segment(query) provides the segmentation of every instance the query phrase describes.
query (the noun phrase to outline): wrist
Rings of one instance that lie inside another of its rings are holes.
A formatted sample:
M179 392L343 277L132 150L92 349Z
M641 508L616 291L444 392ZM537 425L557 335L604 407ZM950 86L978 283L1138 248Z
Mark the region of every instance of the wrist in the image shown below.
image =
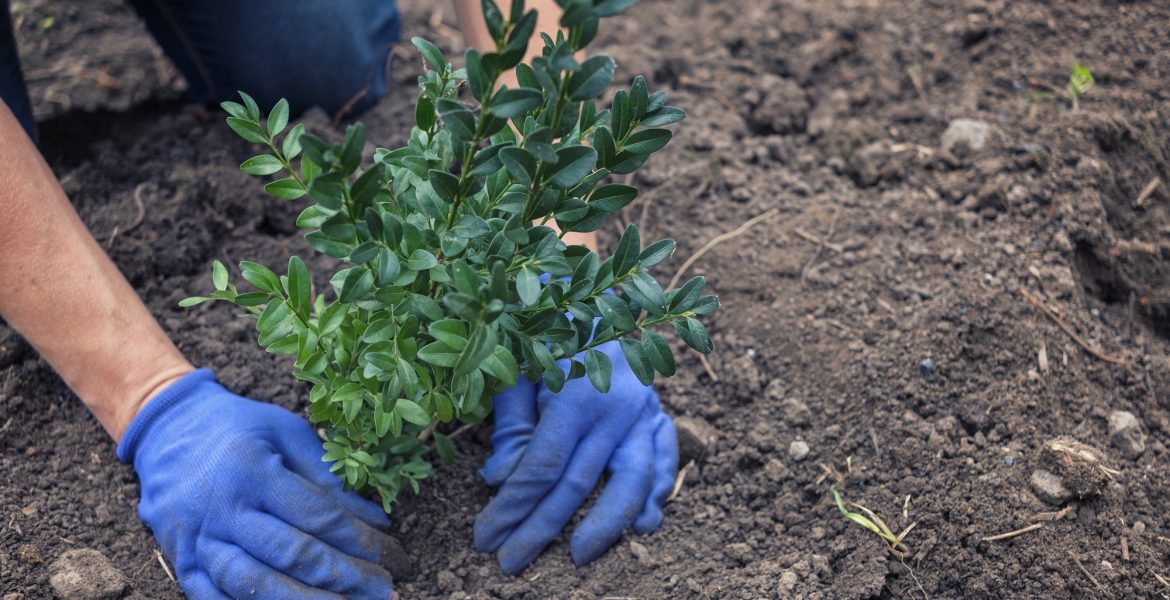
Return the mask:
M131 383L121 397L121 401L116 403L113 413L109 418L109 422L102 421L116 443L120 443L136 418L148 404L155 400L160 394L174 386L174 384L195 371L194 367L185 360L176 363L155 371L149 376Z
M213 372L208 369L189 370L176 378L166 378L166 383L161 385L140 404L134 415L128 420L118 441L116 452L119 460L133 464L136 453L150 431L158 424L175 419L167 416L173 413L174 408L192 396L208 389L220 389Z

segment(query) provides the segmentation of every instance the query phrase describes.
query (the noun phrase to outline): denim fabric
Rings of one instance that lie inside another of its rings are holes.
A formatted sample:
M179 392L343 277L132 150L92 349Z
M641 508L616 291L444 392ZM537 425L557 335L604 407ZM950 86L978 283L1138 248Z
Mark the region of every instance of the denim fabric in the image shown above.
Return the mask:
M282 97L288 99L295 113L317 105L332 113L346 106L352 115L371 106L386 93L385 64L392 46L400 37L400 22L395 0L129 0L164 51L186 78L192 100L201 104L230 99L239 89L252 95L262 107L269 107ZM31 135L33 121L12 34L7 0L0 0L4 9L0 29L0 95Z

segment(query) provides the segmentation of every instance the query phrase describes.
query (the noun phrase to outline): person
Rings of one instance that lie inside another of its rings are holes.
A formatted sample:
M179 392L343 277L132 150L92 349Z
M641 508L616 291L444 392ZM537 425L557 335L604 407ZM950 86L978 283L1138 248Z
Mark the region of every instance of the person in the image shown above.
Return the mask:
M389 520L376 503L343 489L321 459L323 451L312 427L304 419L277 406L237 396L218 384L210 370L196 369L181 355L85 227L35 146L35 126L11 35L0 41L0 202L7 216L0 223L0 315L29 341L91 411L117 444L117 456L134 467L141 483L139 516L150 527L184 590L192 598L392 598L396 543L385 532ZM582 378L569 382L559 394L524 380L497 398L492 453L481 473L499 491L477 517L473 534L476 549L495 553L504 572L519 573L557 536L608 471L609 480L569 541L574 562L582 565L598 557L629 528L644 534L657 528L676 473L677 453L674 425L661 409L653 389L639 384L615 344L606 349L614 364L612 392L601 394ZM286 96L297 111L316 105L330 111L367 109L386 93L385 62L401 28L393 0L255 0L246 3L179 0L130 0L151 32L186 79L193 102L219 102L242 88L267 106ZM456 0L460 26L470 46L492 48L477 0ZM552 0L530 0L544 31L555 31L560 10ZM0 35L11 34L11 21L7 5L0 14Z

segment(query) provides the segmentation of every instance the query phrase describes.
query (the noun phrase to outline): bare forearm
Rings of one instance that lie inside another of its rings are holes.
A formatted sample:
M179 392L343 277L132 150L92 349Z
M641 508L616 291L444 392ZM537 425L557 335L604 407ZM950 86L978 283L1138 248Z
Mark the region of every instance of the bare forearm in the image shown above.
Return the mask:
M495 43L488 31L482 12L480 0L455 0L455 6L460 28L466 44L484 53L495 51ZM539 35L542 31L555 38L562 12L555 0L528 0L525 8L537 10L537 20L536 33L531 37L525 61L539 54L543 45ZM591 232L584 233L572 232L565 235L564 239L566 243L583 245L596 252L598 247L595 233ZM514 88L518 87L514 71L509 71L501 76L499 84ZM496 0L497 4L506 16L509 11L509 7ZM550 225L556 228L556 224L550 221Z
M118 441L140 407L159 390L193 369L162 331L123 276L103 252L79 218L49 168L8 109L0 101L0 203L6 214L0 224L0 314L35 347L89 408L114 439Z

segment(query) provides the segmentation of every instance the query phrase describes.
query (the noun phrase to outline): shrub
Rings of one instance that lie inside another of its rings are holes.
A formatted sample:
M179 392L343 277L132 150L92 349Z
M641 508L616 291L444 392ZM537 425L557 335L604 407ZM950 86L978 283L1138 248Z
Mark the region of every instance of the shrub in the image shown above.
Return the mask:
M280 100L264 120L254 99L241 92L243 103L224 102L228 125L244 139L268 149L240 165L245 173L262 176L284 173L263 187L280 200L310 200L297 219L313 248L345 264L331 277L332 299L315 292L311 275L301 258L291 257L285 276L254 262L240 262L240 274L255 289L241 293L218 260L212 267L213 293L182 301L184 307L215 299L232 302L256 320L259 344L272 353L294 355L293 376L311 384L308 418L325 432L324 458L351 489L376 489L388 513L404 483L418 493L418 482L432 473L429 451L450 462L454 445L438 429L447 422L477 423L489 416L493 396L515 384L521 374L558 392L568 378L587 377L598 390L608 390L612 364L595 346L617 339L637 378L650 385L656 373L671 376L677 367L669 344L654 328L670 324L690 348L706 353L712 349L705 327L695 318L718 308L715 296L701 296L705 282L700 276L666 292L647 271L673 254L675 243L666 239L643 247L636 225L627 226L612 256L603 260L583 246L563 243L564 233L598 230L607 216L635 200L639 190L609 179L634 172L672 138L667 126L684 119L684 111L666 104L666 92L649 92L642 76L614 94L608 110L600 110L596 99L609 88L615 65L608 56L576 57L595 37L600 19L626 10L635 0L570 0L562 3L564 32L543 38L543 53L528 64L521 63L537 18L517 0L506 19L491 0L482 4L496 52L466 51L463 69L454 69L431 42L413 39L428 69L420 78L414 128L405 147L375 150L371 165L363 168L364 130L360 124L349 126L341 143L329 144L297 125L288 130L288 103ZM496 87L499 75L515 67L519 88ZM567 373L556 363L568 359Z

